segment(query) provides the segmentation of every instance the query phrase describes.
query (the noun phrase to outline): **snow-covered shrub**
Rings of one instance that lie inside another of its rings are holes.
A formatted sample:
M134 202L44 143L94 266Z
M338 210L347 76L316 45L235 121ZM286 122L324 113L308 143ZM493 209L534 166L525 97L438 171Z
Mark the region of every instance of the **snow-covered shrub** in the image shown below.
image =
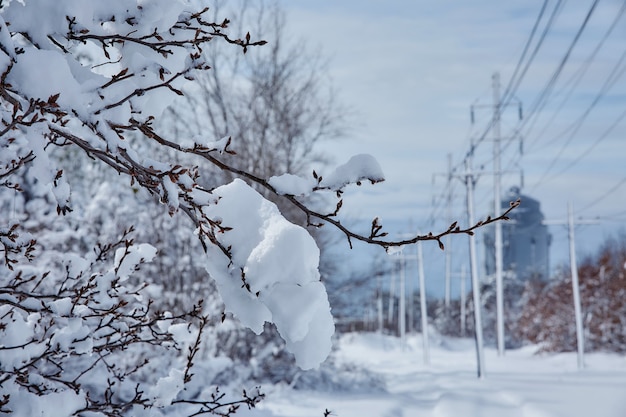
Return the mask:
M585 259L578 267L579 282L586 350L598 350L625 353L626 348L626 238L623 234L616 238L609 239L596 254ZM560 273L550 281L529 283L524 296L524 307L516 330L519 336L531 342L541 344L545 351L576 351L577 345L571 275L568 269L563 268Z
M229 405L222 406L218 397L205 404L197 403L199 393L210 399L206 392L198 393L185 387L193 378L192 367L207 320L203 313L201 300L187 311L177 315L154 309L153 299L159 296L159 289L145 285L129 285L129 276L155 257L156 249L148 244L136 244L128 230L118 241L100 245L82 256L75 253L45 254L30 265L18 263L12 270L3 268L0 277L0 386L1 410L16 415L34 415L65 416L92 412L96 415L142 415L146 409L155 407L170 415L211 407L228 412ZM253 406L262 396L256 395L239 401ZM154 411L149 415L159 415L160 411Z

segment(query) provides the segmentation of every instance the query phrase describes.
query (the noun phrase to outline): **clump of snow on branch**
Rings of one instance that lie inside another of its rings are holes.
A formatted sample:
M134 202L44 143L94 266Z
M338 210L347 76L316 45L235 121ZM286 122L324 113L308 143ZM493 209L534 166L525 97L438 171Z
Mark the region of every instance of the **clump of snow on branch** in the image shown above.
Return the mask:
M150 388L149 395L154 401L154 405L157 407L164 407L170 405L177 395L184 387L184 372L178 369L171 369L168 376L160 378L155 386Z
M360 184L361 181L367 180L373 183L384 181L384 175L379 164L373 156L368 154L360 154L352 157L344 164L339 166L332 172L328 175L323 177L320 186L329 188L333 190L340 189L346 185L353 183Z
M335 191L343 189L346 185L355 184L360 185L362 181L366 180L373 184L384 181L384 175L380 166L376 159L372 155L366 154L360 154L352 157L344 164L337 167L327 175L321 176L314 172L314 178L305 178L291 174L286 174L271 177L268 182L278 193L283 195L304 196L308 195L317 189L329 189Z
M128 248L120 248L116 250L115 257L115 268L117 277L122 281L126 281L138 264L152 261L156 255L157 249L150 245L145 243L143 244L135 245Z
M274 176L269 179L268 182L278 193L283 195L304 196L309 195L316 185L315 181L311 178L305 178L295 175L286 173L279 176Z
M261 333L265 322L273 322L295 356L297 364L304 369L315 367L327 357L331 347L331 337L334 332L334 326L326 291L320 280L318 268L319 250L310 234L304 229L287 221L280 213L276 206L239 179L212 192L219 198L219 203L205 208L210 217L219 219L224 226L234 225L232 229L217 237L222 245L231 249L231 257L227 257L215 247L210 248L211 259L207 264L207 269L217 283L228 311L232 312L244 324L257 333Z

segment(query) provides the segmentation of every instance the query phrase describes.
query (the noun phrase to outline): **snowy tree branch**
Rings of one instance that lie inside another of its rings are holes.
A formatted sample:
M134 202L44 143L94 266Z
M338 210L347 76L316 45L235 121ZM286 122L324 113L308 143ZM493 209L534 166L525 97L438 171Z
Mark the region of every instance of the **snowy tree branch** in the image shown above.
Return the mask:
M381 226L378 225L378 220L374 218L372 230L376 229L376 233L372 232L369 236L357 233L344 226L339 220L334 219L341 207L340 201L332 214L326 214L316 211L300 201L296 196L280 193L265 179L259 177L252 173L232 166L211 155L215 150L199 150L195 148L184 148L175 142L167 140L158 134L147 124L138 125L138 129L147 137L155 140L160 144L180 152L189 153L202 157L221 169L232 173L260 185L274 194L287 200L304 213L307 217L309 225L320 226L319 222L315 225L310 219L316 218L332 225L341 231L347 238L352 248L352 239L386 248L395 247L413 244L419 241L437 241L441 249L445 249L441 238L450 235L459 234L472 235L475 229L498 221L509 220L508 214L521 204L519 200L511 203L509 208L499 216L494 218L488 216L485 220L481 220L463 229L455 222L447 229L436 234L430 233L423 235L417 234L410 238L399 240L384 240L379 238L387 235L380 232ZM332 189L340 197L343 187ZM331 188L317 186L312 189L316 191ZM370 178L371 183L379 182L374 178Z
M181 210L191 219L206 254L202 266L215 281L226 307L245 325L260 334L266 322L272 322L304 370L318 366L329 353L334 325L326 292L319 275L319 250L308 231L287 221L277 208L248 184L289 203L306 216L308 225L327 223L341 231L350 243L355 239L387 249L426 240L436 240L443 249L441 237L452 234L471 234L478 227L505 219L518 202L502 215L461 229L454 223L446 230L401 240L387 240L378 219L373 219L369 234L353 232L339 220L344 187L366 181L374 184L385 180L379 166L370 155L358 155L331 173L304 178L295 176L267 178L253 166L239 167L225 156L236 157L237 137L211 141L199 136L192 139L172 136L156 126L165 107L183 93L183 85L211 68L203 52L216 38L245 52L266 42L252 39L249 33L238 39L228 34L229 20L208 21L207 8L192 10L187 2L164 0L103 3L98 0L80 0L81 8L72 2L11 2L0 11L0 181L0 191L23 194L25 208L38 192L37 204L56 205L57 215L72 215L72 189L68 180L76 154L83 154L128 177L131 186L159 199L171 217ZM207 399L205 391L188 391L208 319L201 300L181 307L180 314L159 311L152 299L160 290L132 277L158 254L157 247L135 243L133 228L125 230L119 239L93 246L81 240L74 246L94 251L53 251L22 230L41 231L41 223L25 229L26 209L0 225L0 249L4 258L0 273L0 328L3 358L0 364L0 410L22 415L35 414L54 397L69 416L92 412L108 416L132 415L144 408L182 410L188 415L230 415L243 405L253 408L263 396L258 390L231 401L217 390ZM189 155L238 178L210 189ZM337 199L327 211L313 209L301 196L313 193L333 193ZM38 246L46 250L38 267L32 266ZM46 16L45 24L33 26L33 15ZM164 367L153 370L148 359L157 360ZM75 238L73 229L63 237L69 240ZM253 122L265 123L258 113ZM65 158L57 156L60 150L68 151ZM165 163L157 155L169 154ZM41 78L43 64L48 77Z

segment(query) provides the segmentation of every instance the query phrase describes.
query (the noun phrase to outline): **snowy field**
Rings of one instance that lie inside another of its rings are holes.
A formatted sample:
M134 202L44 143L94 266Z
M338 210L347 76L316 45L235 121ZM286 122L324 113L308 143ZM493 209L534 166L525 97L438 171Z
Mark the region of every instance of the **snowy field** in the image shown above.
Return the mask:
M439 337L431 343L429 367L424 365L421 336L408 336L404 348L398 338L373 334L349 334L341 337L338 351L334 353L336 362L342 364L357 364L382 377L387 385L384 390L374 388L367 392L336 392L297 391L281 387L264 387L267 397L251 415L297 417L311 416L322 417L326 408L336 417L400 417L404 416L441 417L626 417L626 357L613 354L596 353L585 355L586 368L578 371L576 353L554 354L536 354L536 346L507 351L505 357L499 357L494 349L486 349L486 378L476 379L473 343L472 339L455 339Z

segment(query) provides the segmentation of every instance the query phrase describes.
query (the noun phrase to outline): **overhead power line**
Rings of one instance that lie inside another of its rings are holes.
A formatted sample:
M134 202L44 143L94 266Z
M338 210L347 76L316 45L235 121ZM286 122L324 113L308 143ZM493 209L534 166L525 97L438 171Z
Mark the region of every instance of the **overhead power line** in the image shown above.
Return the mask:
M563 56L554 72L531 107L529 112L521 123L517 129L518 133L522 131L530 121L535 119L545 105L553 90L574 49L578 42L596 8L599 0L595 0L592 4L566 52ZM523 135L527 137L527 132Z
M624 177L616 184L607 191L598 197L594 199L591 203L578 210L578 212L586 211L587 210L595 206L601 202L603 200L612 194L625 184L626 184L626 177Z
M543 4L536 19L530 34L523 49L513 74L508 83L503 96L502 107L506 107L510 103L542 45L548 34L556 18L562 9L563 0L558 0L551 13L539 39L536 44L521 73L517 76L534 37L545 13L548 4L547 0ZM473 156L478 145L484 141L494 125L494 121L490 120L483 132L478 138L472 141L472 144L458 165L454 167L453 171L460 170L463 166L466 159Z
M556 177L568 170L579 162L591 152L600 142L607 138L610 133L623 121L626 116L626 109L621 114L593 143L576 158L560 171L553 176L552 178Z
M534 141L527 146L528 151L532 151L534 146L542 137L555 120L578 86L598 54L624 14L626 10L626 0L624 0L620 9L614 18L611 24L592 52L588 55L579 69L572 76L569 80L564 83L563 90L568 89L562 100L550 119L546 122L539 134L535 135ZM525 134L531 134L528 130ZM561 133L566 135L566 132Z
M626 56L626 50L607 78L600 90L596 95L594 99L580 117L567 127L557 138L564 136L568 132L568 138L563 144L546 169L538 181L534 184L533 189L545 181L547 176L551 170L555 167L556 163L561 157L568 146L573 140L583 124L591 112L605 95L616 83L626 71L626 65L619 71L620 67ZM582 155L577 158L564 169L552 177L553 178L559 175L577 163L577 162L600 142L605 139L624 117L624 113L617 119Z
M518 79L516 80L517 75L523 61L529 49L536 32L542 19L548 4L548 0L545 0L529 36L519 60L506 88L502 100L504 107L508 104L519 86L542 44L556 16L561 4L561 0L558 1L541 36L534 49L531 56L527 62L522 73Z

